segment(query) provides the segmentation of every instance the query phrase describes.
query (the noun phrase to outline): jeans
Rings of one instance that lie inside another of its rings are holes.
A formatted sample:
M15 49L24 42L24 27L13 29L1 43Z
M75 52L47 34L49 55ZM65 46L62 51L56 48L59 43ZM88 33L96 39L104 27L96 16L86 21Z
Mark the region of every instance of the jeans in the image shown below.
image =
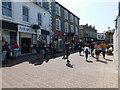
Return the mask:
M89 53L85 53L86 60L88 57Z
M20 49L14 49L14 57L17 57L18 55L18 50Z

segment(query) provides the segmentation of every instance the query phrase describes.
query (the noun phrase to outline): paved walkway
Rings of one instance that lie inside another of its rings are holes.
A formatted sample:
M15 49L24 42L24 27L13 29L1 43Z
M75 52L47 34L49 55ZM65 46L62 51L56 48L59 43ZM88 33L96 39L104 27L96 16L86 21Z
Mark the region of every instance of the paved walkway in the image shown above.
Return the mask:
M40 62L39 60L35 60L37 56L33 55L24 57L20 57L20 59L16 61L15 60L12 64L4 65L6 66L2 68L2 80L3 80L2 84L3 88L117 88L118 86L118 75L116 63L113 57L114 56L107 56L107 63L101 56L100 59L102 61L97 62L95 59L90 57L89 60L93 61L93 63L91 62L86 62L84 57L79 55L80 54L76 53L70 55L70 60L74 67L66 66L66 60L63 60L61 56L54 59L50 59L47 63L45 62Z

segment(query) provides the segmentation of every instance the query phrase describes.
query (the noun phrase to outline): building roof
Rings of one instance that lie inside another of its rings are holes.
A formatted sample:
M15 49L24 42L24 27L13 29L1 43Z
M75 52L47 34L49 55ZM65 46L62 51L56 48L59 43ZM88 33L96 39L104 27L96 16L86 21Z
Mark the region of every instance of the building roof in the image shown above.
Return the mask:
M88 24L84 25L80 25L80 29L88 28L93 29L97 31L95 28L95 26L92 27L92 25L88 26Z
M59 5L66 10L71 14L79 19L81 19L79 17L74 14L66 8L59 3L55 1L55 3Z

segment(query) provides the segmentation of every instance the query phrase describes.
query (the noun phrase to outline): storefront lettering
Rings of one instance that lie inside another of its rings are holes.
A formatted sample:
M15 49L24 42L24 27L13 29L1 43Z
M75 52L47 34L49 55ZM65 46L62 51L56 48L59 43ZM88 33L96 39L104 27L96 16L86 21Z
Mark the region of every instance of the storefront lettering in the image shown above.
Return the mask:
M19 25L18 26L18 31L20 32L29 33L36 34L35 30L30 27ZM38 29L37 34L41 34L41 30L39 30Z

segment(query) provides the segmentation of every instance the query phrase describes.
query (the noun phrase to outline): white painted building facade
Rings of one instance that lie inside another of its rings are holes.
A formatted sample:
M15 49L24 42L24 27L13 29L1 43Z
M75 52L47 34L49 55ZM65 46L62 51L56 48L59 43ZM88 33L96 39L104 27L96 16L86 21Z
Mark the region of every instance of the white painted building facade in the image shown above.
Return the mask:
M12 42L17 41L20 47L20 49L24 49L25 47L29 49L28 52L24 52L20 51L23 53L27 53L30 52L30 48L31 44L36 44L36 42L38 40L46 40L47 43L50 43L51 39L51 20L50 7L50 3L49 5L49 9L46 9L39 5L38 4L37 2L30 2L30 0L24 0L24 2L9 2L11 3L5 2L1 2L0 5L0 11L2 11L2 13L0 13L0 19L2 22L2 39L7 42L9 43ZM32 27L35 23L36 24L40 26L40 28L37 33L37 39L36 41L36 35L34 28L33 30ZM15 0L11 0L13 1Z
M120 17L119 15L116 22L117 22L116 28L117 27L113 36L114 50L114 57L118 64L119 66L120 64L120 60L119 62L120 56Z
M120 59L119 61L120 57L120 3L119 1L119 6L118 11L119 13L116 20L115 19L116 24L115 28L116 26L115 32L113 36L114 50L114 57L118 64L118 68L119 68L120 68ZM119 80L120 78L120 71L119 73ZM119 71L120 69L118 69Z

